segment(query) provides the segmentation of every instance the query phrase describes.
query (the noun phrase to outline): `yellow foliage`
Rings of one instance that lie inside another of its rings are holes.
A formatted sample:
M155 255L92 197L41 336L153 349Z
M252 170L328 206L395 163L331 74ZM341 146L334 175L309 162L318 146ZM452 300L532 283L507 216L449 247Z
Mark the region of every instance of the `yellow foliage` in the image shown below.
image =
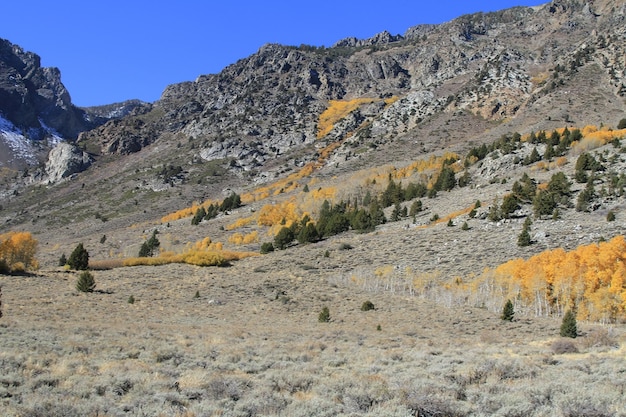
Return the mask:
M207 237L202 240L188 245L186 251L182 253L166 252L161 252L158 257L130 258L124 259L123 266L134 266L141 265L156 266L174 263L184 263L199 266L222 266L231 261L259 255L255 252L246 252L224 251L222 243L218 242L213 242Z
M317 201L329 200L331 202L336 198L337 192L336 187L327 187L323 188L319 188L310 192L312 198Z
M240 233L236 233L229 237L228 241L232 244L238 245L255 243L259 241L258 231L255 230L248 234L244 235Z
M194 216L197 210L201 207L207 208L215 202L207 200L201 204L195 203L190 207L187 207L170 214L166 215L161 218L161 222L164 223L170 222Z
M594 149L604 145L612 140L622 138L626 135L626 129L618 130L611 130L605 129L599 130L594 126L587 126L582 130L583 138L581 141L572 144L572 149L576 152L580 153Z
M230 231L239 228L244 227L256 220L256 216L250 216L248 217L239 219L233 223L225 227L226 230Z
M5 264L4 266L11 272L20 272L31 269L36 269L40 266L35 258L38 243L29 232L9 232L0 235L0 264ZM2 269L2 265L0 265L0 270Z
M301 219L304 213L301 213L299 208L294 199L293 198L278 204L274 204L264 205L259 212L257 221L259 225L270 226L278 225L283 223L287 226L291 225L292 223Z
M518 295L528 304L541 303L543 311L549 314L549 310L560 312L569 307L577 307L578 319L606 322L612 322L626 318L626 242L623 236L618 236L607 242L582 246L568 253L560 248L543 252L526 260L518 259L510 261L497 267L494 272L495 281L507 282L518 289Z
M321 138L327 135L333 129L334 124L362 105L375 102L380 100L373 98L357 98L350 100L330 100L327 109L320 115L318 123L318 130L317 137Z

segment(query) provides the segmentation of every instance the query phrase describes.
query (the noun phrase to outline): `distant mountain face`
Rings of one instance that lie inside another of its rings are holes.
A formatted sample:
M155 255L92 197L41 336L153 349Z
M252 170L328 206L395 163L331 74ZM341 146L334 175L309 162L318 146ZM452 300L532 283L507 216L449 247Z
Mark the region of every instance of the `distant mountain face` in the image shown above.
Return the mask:
M403 138L413 140L433 118L451 118L463 114L489 122L509 124L511 130L547 129L554 125L614 122L623 117L625 88L626 5L616 0L557 0L540 7L519 7L498 12L467 15L440 25L423 25L409 28L403 36L383 32L369 39L346 38L330 48L265 45L258 52L227 67L220 74L204 75L193 81L170 85L154 105L133 102L126 106L83 110L73 106L56 69L40 68L38 57L2 40L0 48L0 113L24 136L35 139L58 136L71 139L78 135L78 143L95 155L132 154L153 143L172 138L194 144L190 160L223 161L231 171L259 173L276 159L319 141L318 118L333 100L350 100L367 97L381 99L353 111L321 138L330 141L356 132L345 146L370 150ZM446 139L445 129L427 131L432 143ZM296 164L317 158L311 154L294 157ZM351 158L351 150L339 148L340 158ZM468 138L483 131L467 127ZM382 99L394 97L393 104L385 105Z
M202 76L194 81L169 86L149 113L110 122L79 137L103 154L126 154L135 152L167 135L197 141L196 155L206 160L229 159L231 168L250 171L260 168L277 156L317 140L319 115L329 106L329 100L348 100L361 97L398 98L391 106L373 103L354 112L330 132L329 137L340 137L369 121L369 130L358 138L378 144L385 143L398 137L411 137L430 117L465 112L489 121L508 121L514 127L541 128L546 121L565 123L598 123L618 120L623 115L626 78L624 64L626 7L622 2L611 0L589 1L559 0L537 8L520 7L493 13L467 15L441 25L428 25L412 27L401 37L384 32L368 40L344 39L331 48L265 45L256 53L231 65L218 74ZM595 95L597 104L591 107L581 95Z
M40 162L54 144L61 140L75 140L80 132L91 129L115 117L122 117L141 104L135 101L118 105L118 114L104 114L100 108L81 109L73 105L69 93L61 81L61 74L58 68L45 68L40 66L40 57L34 53L28 52L4 39L0 39L0 151L0 165L17 166L26 163L31 165Z

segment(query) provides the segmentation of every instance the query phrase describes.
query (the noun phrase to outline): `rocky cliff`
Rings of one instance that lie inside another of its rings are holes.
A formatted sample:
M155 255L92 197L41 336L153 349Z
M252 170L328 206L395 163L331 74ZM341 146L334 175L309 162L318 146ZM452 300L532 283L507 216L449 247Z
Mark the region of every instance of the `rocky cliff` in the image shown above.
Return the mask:
M19 167L25 165L36 165L46 159L48 151L62 140L74 141L80 132L92 129L109 120L140 112L145 108L150 106L135 100L112 105L82 109L73 105L69 93L61 81L60 69L41 67L40 57L34 53L28 52L6 40L0 38L0 146L3 150L0 160L0 166Z
M366 40L350 38L339 41L332 48L298 47L267 44L256 53L231 65L218 74L202 76L194 81L169 86L148 113L110 122L95 130L82 134L80 139L103 154L126 154L135 152L163 137L177 136L198 143L193 152L204 160L227 159L231 168L246 171L258 170L275 158L317 141L318 119L331 100L347 100L364 97L399 99L389 106L380 105L354 110L352 123L338 124L327 138L336 138L365 124L368 128L351 141L353 147L369 144L374 147L402 137L414 138L416 130L433 117L466 113L494 122L514 121L513 125L541 128L545 121L596 123L606 121L608 108L611 120L622 114L626 80L624 64L625 6L620 2L609 0L590 2L563 0L532 8L520 7L493 13L467 15L441 25L423 25L409 28L402 37L384 32ZM576 95L591 92L600 96L603 103L593 107L576 103Z

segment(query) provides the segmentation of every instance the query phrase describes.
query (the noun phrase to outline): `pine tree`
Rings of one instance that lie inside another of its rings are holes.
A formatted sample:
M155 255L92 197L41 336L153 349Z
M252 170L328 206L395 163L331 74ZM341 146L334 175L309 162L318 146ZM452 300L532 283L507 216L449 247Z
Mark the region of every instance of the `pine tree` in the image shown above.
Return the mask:
M532 223L529 217L527 217L524 223L522 231L518 237L518 243L517 241L518 246L523 247L528 246L532 243L531 241L530 230L530 226Z
M83 271L80 275L77 281L76 286L76 290L83 292L91 292L95 289L96 285L93 275L88 271Z
M514 317L514 308L513 304L510 299L508 299L505 304L501 315L501 319L504 321L512 321Z
M284 250L294 239L294 234L292 229L287 227L282 227L275 237L274 242L274 246L280 250Z
M62 254L60 258L59 257L59 261L58 265L62 267L66 265L67 263L67 259L65 255L66 254Z
M564 315L560 329L560 336L564 337L577 338L577 326L575 314L573 310L569 309Z
M70 256L67 262L71 269L76 270L87 270L89 263L89 255L87 251L84 247L82 243L79 243L73 251Z
M197 209L195 214L191 222L192 225L197 225L206 217L207 213L204 207L201 207Z
M329 322L330 320L330 315L328 307L323 307L322 311L319 313L318 317L318 321L324 323Z

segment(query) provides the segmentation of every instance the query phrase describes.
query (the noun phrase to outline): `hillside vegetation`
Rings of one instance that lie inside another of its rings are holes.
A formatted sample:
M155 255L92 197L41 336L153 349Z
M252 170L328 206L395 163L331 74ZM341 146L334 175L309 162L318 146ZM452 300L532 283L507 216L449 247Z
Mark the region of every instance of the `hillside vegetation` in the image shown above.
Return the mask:
M583 2L564 0L540 6L464 16L444 24L411 27L403 37L383 33L366 40L345 39L333 47L268 45L216 74L168 87L159 101L81 135L75 145L94 159L89 169L50 184L42 167L0 171L0 408L6 416L363 416L625 416L626 263L626 69L624 65L626 5L614 0Z

